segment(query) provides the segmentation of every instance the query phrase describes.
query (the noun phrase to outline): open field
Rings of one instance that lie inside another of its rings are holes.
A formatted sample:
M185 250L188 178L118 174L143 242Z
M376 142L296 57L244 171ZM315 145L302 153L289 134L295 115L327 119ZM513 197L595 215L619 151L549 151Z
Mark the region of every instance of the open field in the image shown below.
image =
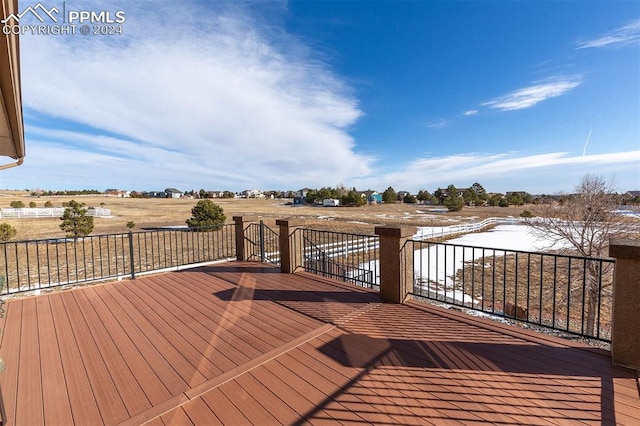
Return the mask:
M451 213L431 210L437 207L417 204L385 204L360 207L330 207L294 206L285 204L290 200L268 199L222 199L213 201L222 207L227 217L227 223L232 223L232 216L243 215L253 216L271 226L275 226L275 220L288 217L301 220L306 226L318 229L371 234L376 225L444 226L467 221L479 221L488 217L498 217L519 216L524 209L533 210L534 206L500 208L496 207L466 207L460 212ZM21 200L27 207L32 200L38 207L42 207L49 200L55 208L72 199L85 203L89 207L98 207L104 202L104 207L110 209L112 218L96 218L93 234L119 233L128 231L127 222L132 221L136 224L135 229L173 225L184 225L186 220L191 216L191 208L197 203L197 199L145 199L121 198L102 195L81 196L31 197L28 192L16 191L0 191L0 208L9 208L12 201ZM59 218L36 218L22 219L6 218L0 220L14 226L17 230L16 240L58 237L65 235L59 227L60 222Z

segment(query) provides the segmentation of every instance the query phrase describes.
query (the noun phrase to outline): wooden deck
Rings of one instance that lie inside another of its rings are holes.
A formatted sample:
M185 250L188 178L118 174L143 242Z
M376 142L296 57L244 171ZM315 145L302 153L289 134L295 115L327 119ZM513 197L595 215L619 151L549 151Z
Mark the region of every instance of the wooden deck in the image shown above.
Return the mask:
M175 424L312 424L335 423L422 424L469 423L543 424L640 424L640 398L637 372L612 366L607 353L577 344L422 304L393 305L380 303L377 294L308 274L286 275L264 264L233 262L8 301L0 350L8 368L0 376L5 423L18 425Z

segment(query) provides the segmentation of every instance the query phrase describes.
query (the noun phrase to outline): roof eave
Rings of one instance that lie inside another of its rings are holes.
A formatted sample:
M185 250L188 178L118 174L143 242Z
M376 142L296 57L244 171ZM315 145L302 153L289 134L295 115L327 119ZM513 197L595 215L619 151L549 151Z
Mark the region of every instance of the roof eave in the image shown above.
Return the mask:
M0 137L0 155L10 157L18 161L0 166L0 169L21 165L25 156L24 129L22 107L20 69L19 38L17 34L8 34L0 33L0 100L1 104L0 125L1 132ZM13 13L18 13L18 0L1 0L2 14L5 18Z

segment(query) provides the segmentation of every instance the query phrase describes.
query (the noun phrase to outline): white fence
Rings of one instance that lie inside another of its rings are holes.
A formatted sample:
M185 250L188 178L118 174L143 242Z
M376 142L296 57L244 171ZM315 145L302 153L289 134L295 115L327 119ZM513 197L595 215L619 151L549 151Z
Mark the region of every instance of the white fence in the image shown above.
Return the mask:
M421 240L459 234L465 234L480 231L490 226L500 224L513 224L520 223L522 219L516 218L500 218L492 217L476 223L459 224L455 225L438 227L419 227L418 231L413 238L415 240Z
M4 208L0 209L0 218L32 218L55 217L61 217L66 209L62 207L60 208ZM100 208L91 208L87 210L87 216L104 217L111 216L110 209Z
M455 225L439 227L420 227L417 232L411 239L416 241L452 235L465 234L481 231L490 226L501 224L518 224L523 223L523 219L517 218L492 217L476 223L459 224ZM350 240L343 242L323 244L316 245L316 249L322 250L328 258L332 258L354 253L378 249L379 247L379 239L372 239L368 236L363 238ZM279 252L271 254L279 258ZM312 249L305 249L311 251Z

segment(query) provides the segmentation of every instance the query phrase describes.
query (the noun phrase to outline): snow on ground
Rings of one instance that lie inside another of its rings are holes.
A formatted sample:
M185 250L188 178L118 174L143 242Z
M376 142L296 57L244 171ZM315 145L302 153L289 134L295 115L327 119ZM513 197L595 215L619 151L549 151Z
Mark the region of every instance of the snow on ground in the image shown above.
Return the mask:
M435 292L458 301L471 301L472 297L454 288L456 272L463 267L463 262L486 257L491 257L495 253L500 257L506 253L501 250L541 252L551 249L553 245L550 241L540 239L533 234L530 228L525 225L499 225L489 231L469 234L447 241L446 244L438 244L431 247L414 251L414 276L422 281L424 286L429 286L431 292ZM473 299L473 303L478 303L478 300ZM479 247L485 249L476 249L472 247Z
M640 213L639 211L629 210L620 209L615 211L612 213L618 214L622 216L632 217L636 218L640 218Z
M531 232L531 228L525 225L499 225L489 231L469 234L447 241L447 243L453 244L473 246L489 248L525 251L543 251L551 249L552 243L546 240L542 240L538 238Z
M453 278L458 270L462 268L464 262L484 257L492 257L495 250L497 256L505 255L503 250L512 251L520 251L543 252L552 249L552 242L538 239L526 225L499 225L489 231L467 234L448 241L444 244L438 244L414 252L414 277L422 281L425 290L429 287L430 292L439 294L459 302L471 302L478 303L480 302L456 288L456 283ZM369 264L364 264L360 268L372 270L379 270L378 262L374 261ZM479 247L484 249L475 249L471 247Z

